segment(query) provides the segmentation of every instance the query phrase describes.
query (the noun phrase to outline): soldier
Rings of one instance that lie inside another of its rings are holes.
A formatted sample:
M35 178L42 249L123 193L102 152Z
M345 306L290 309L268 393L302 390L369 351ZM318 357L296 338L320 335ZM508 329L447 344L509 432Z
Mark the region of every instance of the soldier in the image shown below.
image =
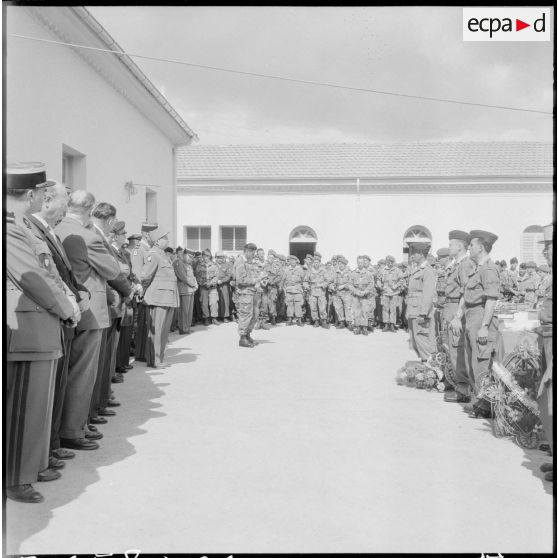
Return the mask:
M255 298L257 320L254 329L262 329L269 330L271 326L267 325L268 311L268 293L267 288L269 267L265 260L265 250L261 248L257 250L254 262L258 270L259 276L258 285L256 289L256 300Z
M334 315L333 302L333 291L335 288L335 284L336 272L334 269L332 259L326 263L325 268L325 276L327 285L326 292L326 314L328 323L331 323L335 321Z
M470 236L466 231L452 230L449 234L449 254L452 259L449 263L446 272L444 298L445 302L442 317L442 326L447 337L449 357L456 381L455 391L449 391L444 394L444 401L449 402L455 402L470 403L473 386L470 381L469 365L466 351L465 328L465 315L460 315L461 329L454 331L451 325L459 309L463 286L474 268L474 264L468 256L467 252L470 241Z
M198 288L197 281L194 274L193 269L190 263L193 253L186 249L182 252L182 257L177 258L173 265L178 282L177 284L180 303L178 325L179 334L190 334L191 330L194 298L194 294Z
M510 260L510 265L509 272L511 277L516 281L519 275L518 262L518 261L517 257L512 257Z
M548 285L552 285L552 276L550 272L551 270L547 264L541 264L537 269L540 279L538 285L536 293L537 299L537 306L540 307L547 298Z
M144 300L147 305L148 315L147 321L148 329L148 337L146 345L146 358L148 367L161 368L163 364L165 351L175 308L179 305L177 278L172 263L164 250L169 242L168 237L169 232L159 228L153 235L155 243L153 247L147 254L146 263L141 272L140 279L145 291Z
M376 292L375 303L376 301L375 322L377 327L384 327L383 320L383 311L381 294L381 278L386 265L385 259L380 259L376 266Z
M202 261L199 262L195 270L195 274L199 287L200 293L200 300L202 315L204 321L204 325L207 326L211 324L216 325L221 325L217 320L218 314L218 306L219 296L217 290L217 280L218 270L217 266L213 261L210 249L205 249L202 253Z
M327 281L325 269L321 264L321 253L315 252L311 268L306 272L303 284L304 288L308 293L308 301L312 320L314 327L322 327L328 329L326 299L325 293L327 288Z
M374 286L372 295L368 299L369 308L368 321L368 327L367 325L368 332L374 332L375 322L376 301L377 289L377 284L376 269L371 264L371 257L365 254L361 256L364 262L364 269L368 271L373 274L374 278Z
M482 397L482 382L488 374L498 327L498 321L494 311L499 295L500 285L498 269L489 257L494 243L498 237L492 233L480 230L474 230L469 233L471 240L469 247L470 258L475 265L470 272L462 289L463 294L455 317L452 322L452 328L457 336L462 330L462 317L465 316L465 332L466 348L471 385L474 385L474 400L465 408L473 418L489 418L491 414L490 403Z
M539 313L540 324L539 335L539 341L543 358L542 366L543 374L539 386L537 397L541 420L546 438L549 443L552 456L554 451L553 440L554 427L553 412L553 347L554 343L553 336L553 290L552 279L546 286L545 295ZM547 260L548 266L552 270L553 260L553 223L543 227L544 240L540 242L544 245L543 254ZM545 480L553 482L553 463L546 463L541 466L541 470L545 473Z
M309 300L309 295L308 290L304 287L303 296L303 310L304 320L307 324L312 322L311 316L311 312ZM304 262L302 268L305 274L312 268L313 256L308 253L305 257Z
M232 267L226 258L224 252L221 251L216 253L216 264L218 269L217 276L217 286L219 301L219 317L223 319L224 323L230 322L231 313L230 306L230 282L232 278Z
M446 278L446 274L448 263L450 259L449 249L446 246L437 250L437 260L435 268L437 276L437 282L436 286L437 296L435 315L435 330L437 338L442 334L442 322L445 304Z
M252 243L247 243L244 247L243 255L240 255L236 261L233 271L233 278L236 284L238 296L238 329L240 337L239 344L240 347L253 348L256 344L250 334L253 329L257 319L255 300L257 289L259 285L259 270L254 260L254 256L257 249L256 245Z
M150 234L157 229L158 225L155 223L143 223L141 227L141 232L142 238L135 248L131 251L132 271L135 277L139 278L146 261L147 254L153 245L153 241ZM135 330L135 340L134 344L135 350L135 360L139 362L145 362L145 350L147 334L147 327L146 323L147 317L145 304L140 296L137 308L137 322Z
M369 332L368 328L370 312L370 299L375 295L375 277L373 272L369 269L365 269L365 259L360 255L357 259L357 268L352 272L351 277L350 289L352 296L352 309L354 320L354 326L353 333L356 335L361 334L368 335Z
M397 319L397 312L396 308L397 298L400 288L401 273L398 267L394 265L396 259L389 254L385 259L386 264L381 274L379 281L381 288L382 319L384 326L382 332L396 332L395 326Z
M519 301L523 303L529 304L533 309L537 301L537 295L536 293L538 286L539 279L535 273L536 264L531 261L524 264L522 263L520 267L519 276L517 282Z
M401 271L401 278L399 286L398 307L398 319L400 327L406 331L408 331L408 326L406 314L407 304L406 300L407 294L409 274L407 262L403 261L399 266Z
M275 326L277 323L277 318L278 310L277 312L278 294L282 278L283 270L279 256L274 255L268 271L267 289L268 313L271 325Z
M412 345L422 362L426 362L435 350L434 307L436 296L436 273L428 262L427 257L431 244L415 242L409 244L410 255L414 265L410 271L407 301L407 315Z
M336 296L334 300L335 308L339 323L336 329L341 329L345 327L353 332L353 326L354 320L353 316L351 287L352 281L352 271L347 267L348 261L343 255L337 255L338 271L336 276L335 289Z
M517 285L514 277L510 273L507 267L506 261L502 260L500 263L500 283L501 299L508 301L512 301L516 297L518 293L517 289Z
M288 256L288 266L285 270L282 278L281 287L285 294L285 300L287 308L286 314L287 316L287 326L293 326L293 317L298 326L302 326L303 283L304 279L304 272L302 268L299 264L298 258L294 255Z
M279 266L279 282L277 292L277 317L278 321L287 321L287 316L286 311L287 309L285 299L285 293L281 287L282 280L285 270L287 266L287 257L281 253L276 256L276 261Z

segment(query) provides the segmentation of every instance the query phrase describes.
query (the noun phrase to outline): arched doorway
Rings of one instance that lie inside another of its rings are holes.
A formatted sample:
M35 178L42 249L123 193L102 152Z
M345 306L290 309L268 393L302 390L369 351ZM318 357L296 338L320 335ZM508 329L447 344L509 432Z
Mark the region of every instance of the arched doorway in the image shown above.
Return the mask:
M424 226L420 225L415 225L408 228L403 236L403 253L408 255L409 249L409 243L414 242L422 242L432 244L432 235L428 228Z
M294 255L298 257L301 263L303 262L304 258L307 254L314 254L317 243L317 236L314 230L307 226L298 226L289 234L289 255Z

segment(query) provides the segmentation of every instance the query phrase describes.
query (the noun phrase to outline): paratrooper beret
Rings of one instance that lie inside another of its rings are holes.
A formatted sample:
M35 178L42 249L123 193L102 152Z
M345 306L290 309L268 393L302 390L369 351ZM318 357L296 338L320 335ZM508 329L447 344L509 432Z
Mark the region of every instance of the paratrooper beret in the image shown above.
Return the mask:
M390 255L386 256L385 260L386 262L391 261L392 263L396 261L395 260L394 256Z
M244 250L257 250L257 246L253 243L248 243L244 245Z
M535 262L534 261L530 261L525 264L527 269L535 269L537 267Z
M290 260L294 260L294 261L299 264L300 262L299 258L295 255L292 254L288 256L289 261Z

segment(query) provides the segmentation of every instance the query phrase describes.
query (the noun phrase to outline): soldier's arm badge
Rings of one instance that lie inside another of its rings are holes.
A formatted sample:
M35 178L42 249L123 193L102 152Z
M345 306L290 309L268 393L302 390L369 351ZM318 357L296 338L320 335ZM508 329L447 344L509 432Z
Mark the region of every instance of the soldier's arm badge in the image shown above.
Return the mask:
M153 261L152 260L152 257L151 256L147 256L146 260L149 262Z

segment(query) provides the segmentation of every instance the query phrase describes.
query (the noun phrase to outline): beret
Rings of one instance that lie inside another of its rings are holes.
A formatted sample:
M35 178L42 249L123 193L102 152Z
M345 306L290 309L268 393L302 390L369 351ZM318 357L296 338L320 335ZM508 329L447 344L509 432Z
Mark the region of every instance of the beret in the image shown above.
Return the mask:
M286 256L281 254L277 254L276 257L279 260L283 262L285 262L287 260Z
M447 247L443 247L437 250L437 256L440 257L446 257L450 255L449 250Z
M289 261L290 260L293 260L298 263L300 263L299 258L295 255L292 254L288 256Z
M158 228L158 224L154 223L143 223L141 226L141 231L144 232L149 232L153 231Z
M211 258L211 251L207 248L202 251L203 256L204 255L209 255Z
M321 253L317 252L316 251L313 257L313 259L321 259L322 257Z
M470 234L465 231L457 230L453 230L449 232L449 240L460 240L467 244L468 245L469 244L471 239Z
M183 248L181 246L177 246L175 250L176 252L181 251L183 251Z
M127 237L128 241L135 240L141 240L141 234L137 233L135 233Z
M125 222L121 220L116 220L113 225L111 229L111 232L118 234L126 233L125 228Z
M218 251L217 253L216 251L215 257L225 257L225 253L222 251Z
M407 262L404 261L399 264L399 265L403 267L408 267L408 266Z
M380 259L378 262L379 265L385 265L386 261L385 259Z
M18 163L8 163L6 167L6 189L12 191L23 190L53 186L56 182L47 180L45 167L44 163L38 162L22 162Z
M194 254L194 256L200 256L202 253L199 251L195 251Z
M257 250L257 246L253 243L248 243L244 245L244 250Z
M535 262L534 261L530 261L525 264L527 269L535 269L537 267Z
M313 255L309 254L308 253L305 257L305 259L313 259Z
M269 249L268 252L268 254L274 255L275 257L276 253L273 249Z
M168 247L164 249L165 252L173 254L174 252L173 248L169 247Z
M541 271L546 272L546 273L550 272L550 269L548 265L547 264L543 264L539 266L538 265L538 270Z
M488 243L491 245L498 239L498 236L490 232L481 230L473 230L469 232L471 239L476 238Z
M371 260L370 256L369 256L365 254L366 255L362 255L361 257L369 261L371 261Z
M512 257L510 261L510 264L517 263L518 263L518 259L516 257Z
M387 255L385 259L387 263L387 261L395 262L395 258L391 255Z
M348 261L344 256L340 255L338 256L337 257L337 261L341 263L346 265L348 262Z

